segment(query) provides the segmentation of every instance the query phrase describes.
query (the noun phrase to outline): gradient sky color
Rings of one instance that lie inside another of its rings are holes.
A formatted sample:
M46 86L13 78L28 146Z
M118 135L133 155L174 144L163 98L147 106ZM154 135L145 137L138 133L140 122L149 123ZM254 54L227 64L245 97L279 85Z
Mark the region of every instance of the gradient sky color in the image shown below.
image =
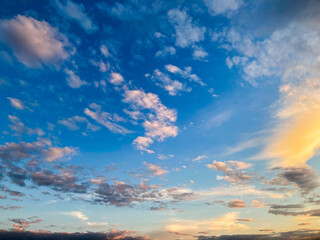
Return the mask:
M320 236L319 152L320 140L320 0L260 0L256 1L232 0L167 1L163 0L82 1L60 0L41 1L23 0L1 0L0 5L0 132L0 237L41 235L45 238L66 239L66 234L81 239L182 239L187 240L240 239L315 239Z

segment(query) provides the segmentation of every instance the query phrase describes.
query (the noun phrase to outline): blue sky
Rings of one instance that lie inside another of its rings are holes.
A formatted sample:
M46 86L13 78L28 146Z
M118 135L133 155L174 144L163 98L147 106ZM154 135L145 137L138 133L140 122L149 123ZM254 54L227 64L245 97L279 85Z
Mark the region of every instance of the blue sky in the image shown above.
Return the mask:
M79 1L63 0L41 1L5 1L0 2L0 97L1 101L0 176L0 235L20 234L26 236L34 234L44 237L64 238L64 234L78 232L80 238L91 232L95 238L126 239L224 239L223 235L242 235L247 239L297 239L318 236L319 224L319 170L318 155L320 126L319 63L320 55L319 2L310 0L302 1L265 0L255 1L233 0L173 1Z

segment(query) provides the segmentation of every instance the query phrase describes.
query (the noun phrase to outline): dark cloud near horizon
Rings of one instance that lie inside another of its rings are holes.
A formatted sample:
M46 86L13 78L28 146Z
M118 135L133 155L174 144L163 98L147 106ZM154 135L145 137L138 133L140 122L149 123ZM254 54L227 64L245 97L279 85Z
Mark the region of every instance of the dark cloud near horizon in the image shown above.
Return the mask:
M320 238L320 231L318 230L307 230L301 229L303 230L298 230L294 231L277 233L273 234L259 234L253 235L255 234L249 235L232 235L210 236L199 236L198 235L197 240L319 240Z
M128 236L133 232L129 231L111 230L105 233L101 232L74 233L64 233L42 232L14 231L0 230L0 239L15 240L53 240L146 240L147 238L140 236Z

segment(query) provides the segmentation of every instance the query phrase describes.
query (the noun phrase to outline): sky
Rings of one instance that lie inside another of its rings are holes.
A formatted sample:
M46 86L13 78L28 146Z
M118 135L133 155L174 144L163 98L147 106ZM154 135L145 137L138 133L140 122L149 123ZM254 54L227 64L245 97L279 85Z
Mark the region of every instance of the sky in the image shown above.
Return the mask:
M21 0L1 0L0 8L0 239L87 239L158 240L297 239L320 239L320 165L319 160L320 132L320 2L316 0L259 0L255 1L235 0L134 0L110 1L51 0L43 1Z

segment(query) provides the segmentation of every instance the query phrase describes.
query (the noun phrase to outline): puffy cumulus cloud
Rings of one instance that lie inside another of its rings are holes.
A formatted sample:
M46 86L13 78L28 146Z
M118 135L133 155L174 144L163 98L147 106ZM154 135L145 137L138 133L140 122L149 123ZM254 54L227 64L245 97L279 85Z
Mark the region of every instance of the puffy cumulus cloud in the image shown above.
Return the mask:
M74 73L74 71L67 69L66 68L65 72L67 75L67 82L70 87L75 88L79 88L84 85L88 85L89 84L85 81L81 80L79 76Z
M110 80L109 78L109 82L115 85L122 85L124 83L124 79L122 75L119 73L112 72L111 75Z
M78 124L86 124L86 129L92 131L97 131L101 128L100 127L95 125L91 123L84 117L77 116L73 116L65 119L59 120L58 123L65 126L70 130L72 131L79 130L80 128Z
M213 161L213 163L211 164L206 164L206 167L216 170L220 171L225 175L223 176L217 176L218 181L219 180L223 179L231 183L236 184L242 184L246 182L246 181L253 180L254 178L251 173L247 173L246 171L242 171L242 170L252 166L251 164L243 162L235 161L221 162ZM236 168L234 169L231 168Z
M107 112L103 112L101 109L101 106L94 103L93 103L88 106L94 110L90 110L89 108L85 108L84 113L88 116L90 117L98 123L115 133L119 133L123 135L128 134L133 132L120 125L116 122L123 122L126 120L116 114L111 114Z
M72 155L76 153L76 150L74 148L66 147L50 147L49 149L45 151L45 161L51 162L66 156L68 156Z
M285 186L292 185L298 187L300 190L302 195L305 195L313 191L320 186L320 181L319 177L315 171L311 168L309 167L305 167L307 168L279 168L275 170L281 170L281 172L277 173L276 177L275 177L270 180L263 182L264 184L277 185Z
M231 13L229 12L235 11L240 8L243 3L243 1L241 0L204 0L205 3L208 8L210 14L216 16L214 15L226 14Z
M25 107L22 101L18 99L9 97L6 98L10 101L11 106L19 110L23 110Z
M227 207L232 208L243 208L247 207L246 203L242 200L238 199L237 199L227 202Z
M182 11L178 9L170 9L172 10L168 11L168 15L170 22L174 25L175 31L175 36L176 40L175 45L180 47L183 48L191 46L193 44L201 41L204 40L204 35L206 31L206 27L200 27L193 23L192 22L192 18L185 12L187 11Z
M66 60L70 54L70 45L66 37L59 32L58 29L54 28L44 21L39 21L31 17L28 17L19 15L9 20L5 19L0 21L0 41L9 46L18 60L28 67L41 67L43 64L48 65L57 64L61 61Z
M163 169L158 165L153 164L145 162L144 163L144 164L152 174L157 176L161 176L167 173L168 173L168 171Z
M175 137L178 133L178 128L174 124L177 118L177 112L173 109L169 109L161 103L160 99L156 94L150 93L146 93L141 90L133 90L125 89L123 96L123 102L130 104L131 108L140 115L141 115L144 120L142 124L145 130L145 136L143 137L139 136L133 143L140 149L151 153L154 151L147 149L151 143L150 138L152 141L155 139L162 142L165 138L171 137ZM147 111L147 114L144 114L143 111ZM135 117L138 114L134 114Z
M165 229L173 233L179 233L188 234L194 236L198 235L199 232L207 232L213 234L220 234L226 232L230 233L235 232L239 233L239 232L251 229L246 225L237 221L238 217L239 217L239 213L235 212L230 212L218 218L209 219L203 220L184 220L180 219L173 221L165 226Z
M63 212L59 213L61 214L73 217L84 221L88 220L88 217L83 213L79 211L72 211L68 212Z
M133 143L136 147L138 149L142 151L147 151L145 152L152 154L150 153L154 153L154 151L149 149L148 150L149 146L153 143L153 140L149 137L144 137L140 136L136 138L133 142Z
M147 240L150 238L146 236L139 236L136 232L128 230L109 229L107 232L77 232L73 233L67 232L66 233L62 232L38 231L22 231L24 232L14 231L0 230L0 235L1 239L21 239L30 240L34 239L43 240L63 240L67 239L74 240L107 240L105 239L112 240Z
M228 161L229 164L234 167L238 170L241 170L246 169L252 167L252 164L244 162L238 161Z
M205 60L208 55L208 53L201 47L195 47L193 53L193 58L197 60Z
M77 4L70 0L67 0L64 4L59 1L61 0L54 0L53 2L55 6L59 11L61 13L65 16L78 22L78 23L86 32L90 33L94 31L98 30L98 26L95 25L90 19L85 12L85 7L81 4Z
M18 117L10 115L8 115L9 120L13 123L9 125L10 129L15 132L19 135L24 134L24 133L30 135L36 135L41 136L45 135L44 131L42 129L36 128L30 128L26 126L25 125L25 124L21 122L21 121Z

